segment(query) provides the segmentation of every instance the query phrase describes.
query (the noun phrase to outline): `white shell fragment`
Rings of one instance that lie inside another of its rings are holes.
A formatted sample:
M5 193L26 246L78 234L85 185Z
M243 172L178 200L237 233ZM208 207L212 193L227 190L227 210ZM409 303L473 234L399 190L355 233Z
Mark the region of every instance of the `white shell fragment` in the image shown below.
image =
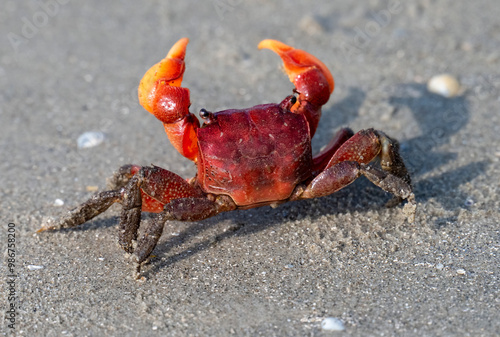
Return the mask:
M52 205L59 207L64 205L64 201L61 199L55 199L54 204Z
M326 317L321 323L321 328L322 330L333 331L344 331L345 329L344 323L340 319L333 317Z
M459 94L461 88L458 80L454 77L448 74L443 74L432 77L427 84L427 89L431 92L448 98L453 97Z
M44 268L44 266L36 265L27 265L27 269L32 271L35 270L39 270Z
M104 133L97 131L89 131L91 132L86 132L80 135L77 140L78 148L88 148L100 145L104 140L105 136Z

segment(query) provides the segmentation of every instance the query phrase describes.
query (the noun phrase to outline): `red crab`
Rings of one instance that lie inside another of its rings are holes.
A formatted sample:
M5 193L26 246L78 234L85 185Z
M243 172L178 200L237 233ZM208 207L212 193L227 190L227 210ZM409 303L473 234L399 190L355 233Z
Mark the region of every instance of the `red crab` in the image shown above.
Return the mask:
M384 190L395 195L398 202L408 198L410 211L409 217L411 222L415 206L410 177L399 154L397 141L374 129L362 130L355 134L348 128L341 129L319 154L312 156L311 141L319 122L322 107L328 100L334 88L334 80L327 67L319 60L307 52L293 48L275 40L263 40L258 47L271 49L283 59L285 71L295 86L294 93L279 103L264 104L245 109L234 109L212 112L203 109L199 112L203 125L190 111L189 89L180 87L185 67L184 59L188 38L182 38L173 46L166 57L147 71L139 85L139 100L142 106L162 122L170 141L179 152L197 165L197 175L187 181L176 174L156 166L144 167L129 165L121 167L112 178L112 189L97 194L55 222L44 225L40 231L78 226L103 212L116 202L122 203L119 242L124 250L134 254L139 274L141 265L150 255L157 243L167 220L198 221L226 211L245 209L267 205L274 206L289 201L325 196L345 187L362 175ZM142 211L160 213L147 223L143 235L137 240Z

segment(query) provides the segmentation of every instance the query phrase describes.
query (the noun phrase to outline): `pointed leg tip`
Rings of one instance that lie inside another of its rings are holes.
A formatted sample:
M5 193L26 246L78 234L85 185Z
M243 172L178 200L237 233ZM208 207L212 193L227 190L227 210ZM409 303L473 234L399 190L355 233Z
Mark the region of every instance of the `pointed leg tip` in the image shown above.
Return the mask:
M412 192L408 198L407 197L407 202L403 208L403 212L407 217L409 223L414 223L416 214L417 205L414 194Z
M37 230L36 233L41 233L47 231L51 231L56 229L56 226L52 226L42 225L42 227Z
M141 269L142 265L144 262L139 262L139 258L135 255L132 255L131 257L133 262L135 266L133 274L133 278L137 281L140 282L144 282L147 280L146 276L145 276L141 273Z
M41 226L36 232L37 233L41 233L45 231L48 231L53 230L57 228L57 226L55 223L55 219L51 217L47 217L49 218L45 218Z
M142 275L141 274L141 264L137 263L136 262L135 268L133 274L134 279L138 281L142 281L144 279L145 281L145 277Z

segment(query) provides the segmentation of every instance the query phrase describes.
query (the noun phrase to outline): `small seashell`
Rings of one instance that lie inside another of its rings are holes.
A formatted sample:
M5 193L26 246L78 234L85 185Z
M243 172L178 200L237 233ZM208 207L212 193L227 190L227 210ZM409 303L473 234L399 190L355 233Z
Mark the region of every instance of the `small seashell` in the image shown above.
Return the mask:
M327 317L321 322L321 326L322 330L335 331L344 331L345 329L344 323L341 320L337 318L331 317Z
M54 204L52 205L57 206L59 207L64 205L64 201L61 199L55 199Z
M100 144L104 141L105 135L104 137L104 133L100 132L90 131L91 132L86 132L80 135L77 140L78 148L88 148L96 146Z
M427 89L431 92L448 98L453 97L459 94L461 88L458 80L454 77L448 74L443 74L432 77L429 81L427 85Z

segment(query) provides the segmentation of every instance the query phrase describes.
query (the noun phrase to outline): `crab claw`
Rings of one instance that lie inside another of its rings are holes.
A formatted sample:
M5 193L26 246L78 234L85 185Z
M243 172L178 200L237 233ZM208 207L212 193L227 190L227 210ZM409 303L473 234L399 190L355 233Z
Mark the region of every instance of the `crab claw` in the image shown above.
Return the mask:
M259 50L265 48L273 51L279 55L284 63L284 70L288 75L290 80L295 86L298 96L298 101L291 109L292 112L304 115L308 121L311 135L313 136L317 128L321 114L321 106L327 102L334 88L334 79L327 67L318 59L312 55L302 50L296 49L276 40L267 39L260 42L258 46Z
M290 81L295 85L298 92L303 95L307 101L315 105L320 106L326 103L334 89L334 79L326 65L314 56L302 50L296 49L276 40L267 39L260 42L258 46L259 50L265 48L273 51L281 57L284 63L284 68L289 77Z
M151 113L162 122L164 123L165 130L173 146L183 155L191 160L196 161L198 150L197 144L196 129L200 126L197 118L189 112L190 100L189 89L181 87L182 80L185 69L184 59L189 38L182 38L172 46L166 57L158 63L154 65L146 72L141 81L138 90L139 102L147 111Z
M140 104L149 112L153 114L160 120L165 123L171 123L185 115L186 110L189 105L189 90L185 88L180 88L185 68L184 58L189 38L182 38L172 47L165 58L158 63L152 66L144 75L140 83L138 93Z

